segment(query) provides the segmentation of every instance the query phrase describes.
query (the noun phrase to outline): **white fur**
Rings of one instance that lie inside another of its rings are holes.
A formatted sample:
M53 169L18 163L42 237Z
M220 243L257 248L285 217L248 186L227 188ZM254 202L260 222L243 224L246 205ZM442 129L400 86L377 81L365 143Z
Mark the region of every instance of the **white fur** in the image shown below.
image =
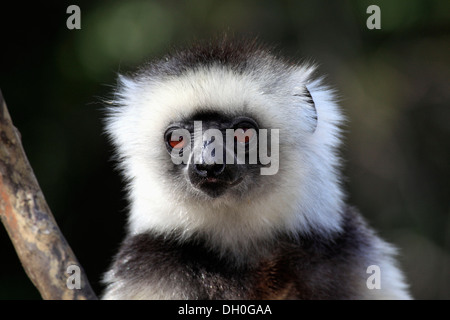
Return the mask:
M122 160L122 168L129 182L131 209L129 220L129 232L140 233L150 230L169 232L173 230L183 230L185 237L199 230L211 236L211 241L219 247L228 248L245 254L255 240L267 239L278 230L306 233L316 230L329 234L340 230L342 194L335 170L339 163L334 150L339 146L339 128L342 118L331 91L321 86L320 81L310 79L314 67L305 66L292 69L290 75L273 87L274 75L269 72L264 78L259 74L237 74L223 66L199 69L181 76L157 82L139 81L121 77L116 99L117 107L111 108L107 126L107 130L117 147ZM173 181L167 181L167 177L161 170L161 159L167 158L163 136L164 131L169 123L187 117L199 108L220 110L226 113L250 112L259 115L270 129L280 129L280 171L277 175L275 188L264 198L237 200L225 197L208 201L186 198ZM308 88L314 100L319 120L314 135L310 131L311 124L306 116L305 100L297 94L304 93L304 85ZM297 128L295 132L288 132L286 128Z

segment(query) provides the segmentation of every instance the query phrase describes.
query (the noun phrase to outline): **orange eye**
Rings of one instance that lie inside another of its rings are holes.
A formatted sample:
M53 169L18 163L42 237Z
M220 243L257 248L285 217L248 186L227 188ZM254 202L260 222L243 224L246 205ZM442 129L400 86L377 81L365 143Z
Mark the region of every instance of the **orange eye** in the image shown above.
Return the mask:
M235 131L235 140L240 143L248 143L251 139L253 136L255 132L254 129L246 128L237 128Z
M182 136L180 136L178 141L176 140L171 140L171 138L168 142L171 148L177 149L181 149L185 146L186 142L184 140Z

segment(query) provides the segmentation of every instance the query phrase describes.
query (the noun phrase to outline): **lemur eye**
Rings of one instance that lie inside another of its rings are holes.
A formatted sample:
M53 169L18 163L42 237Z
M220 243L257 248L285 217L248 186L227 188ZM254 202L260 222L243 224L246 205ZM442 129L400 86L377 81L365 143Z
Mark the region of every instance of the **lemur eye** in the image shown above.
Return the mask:
M235 141L239 143L246 144L250 142L257 134L256 130L258 127L257 123L252 119L248 117L240 117L235 120L234 126L233 124L234 132L234 137Z
M235 130L235 140L240 143L248 143L252 138L255 134L255 130L252 128L244 127L240 127L236 129Z
M186 145L186 141L184 141L183 137L181 137L177 140L179 141L175 140L169 139L169 146L170 146L174 149L181 149Z
M190 135L189 131L178 126L171 126L166 130L165 135L164 135L167 148L169 152L170 152L175 149L181 152L183 148L187 147L189 144L190 139Z

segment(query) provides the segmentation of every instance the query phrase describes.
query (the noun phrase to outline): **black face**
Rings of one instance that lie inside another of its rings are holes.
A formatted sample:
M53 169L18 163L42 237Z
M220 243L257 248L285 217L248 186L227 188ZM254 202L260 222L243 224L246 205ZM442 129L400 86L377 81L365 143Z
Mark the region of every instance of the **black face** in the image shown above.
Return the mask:
M250 117L243 116L228 118L215 113L203 113L192 117L192 121L183 121L170 124L166 130L164 137L167 149L170 155L175 168L178 173L187 168L187 174L189 181L194 188L200 190L210 197L215 198L222 195L231 188L236 188L248 174L254 174L261 167L257 159L258 143L258 123Z

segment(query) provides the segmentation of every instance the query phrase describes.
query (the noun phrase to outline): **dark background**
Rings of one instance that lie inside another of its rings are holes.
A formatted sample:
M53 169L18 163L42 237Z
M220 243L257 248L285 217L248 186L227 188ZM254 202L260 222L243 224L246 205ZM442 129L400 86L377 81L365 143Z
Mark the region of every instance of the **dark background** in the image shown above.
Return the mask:
M96 292L101 293L100 279L124 234L126 204L120 178L113 168L111 148L102 132L102 106L98 101L109 94L118 72L131 70L146 59L164 54L170 47L227 31L239 35L258 35L261 40L278 46L288 57L316 61L340 94L342 107L349 120L346 130L346 142L342 152L345 162L346 189L351 203L357 206L382 237L400 247L400 261L410 284L413 296L420 299L450 299L450 151L449 63L450 59L450 4L449 0L323 1L222 1L196 0L189 1L50 1L34 4L0 5L0 86L16 127L20 130L25 150L57 222L85 270ZM0 227L0 299L40 299L39 294L26 276L4 229ZM71 3L81 7L81 30L68 30L66 9ZM367 6L377 4L381 9L381 30L367 30Z

